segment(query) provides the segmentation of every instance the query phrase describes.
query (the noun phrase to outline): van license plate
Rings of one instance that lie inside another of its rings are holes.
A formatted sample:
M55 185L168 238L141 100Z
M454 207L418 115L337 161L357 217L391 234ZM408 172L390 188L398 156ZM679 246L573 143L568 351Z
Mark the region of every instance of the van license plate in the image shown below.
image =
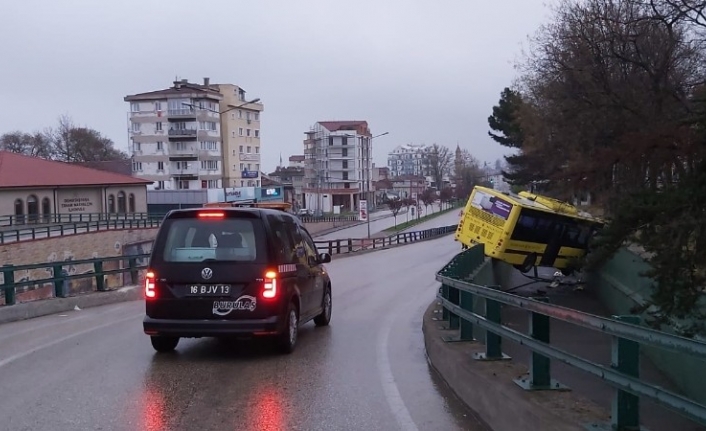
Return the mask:
M225 296L230 295L231 289L231 285L188 285L187 288L187 296Z

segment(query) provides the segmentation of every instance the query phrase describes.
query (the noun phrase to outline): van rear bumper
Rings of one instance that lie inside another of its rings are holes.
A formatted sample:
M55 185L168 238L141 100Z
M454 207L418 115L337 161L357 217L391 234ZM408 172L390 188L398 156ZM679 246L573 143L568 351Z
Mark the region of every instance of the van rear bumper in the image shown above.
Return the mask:
M145 316L143 323L143 327L145 334L153 336L157 335L171 336L175 336L187 338L192 337L212 337L230 335L268 335L277 333L280 329L282 320L277 316L270 317L265 319L232 320L198 319L156 319Z

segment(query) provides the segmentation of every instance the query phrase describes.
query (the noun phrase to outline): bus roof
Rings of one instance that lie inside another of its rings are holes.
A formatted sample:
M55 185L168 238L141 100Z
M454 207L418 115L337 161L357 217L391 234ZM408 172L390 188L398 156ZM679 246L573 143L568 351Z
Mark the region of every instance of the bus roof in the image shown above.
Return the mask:
M522 207L565 216L594 222L602 223L601 220L586 212L578 210L577 208L567 203L563 203L563 204L576 210L576 213L557 210L541 203L518 194L511 192L503 192L493 189L481 186L476 186L473 188L481 191L506 200L510 203ZM544 196L525 193L529 195L536 196L540 199L551 199Z

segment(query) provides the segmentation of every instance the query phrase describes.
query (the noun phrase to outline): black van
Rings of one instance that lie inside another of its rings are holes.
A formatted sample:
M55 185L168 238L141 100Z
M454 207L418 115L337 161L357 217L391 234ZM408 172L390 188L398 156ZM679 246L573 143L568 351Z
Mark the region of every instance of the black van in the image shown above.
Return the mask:
M271 336L285 354L292 352L296 344L298 327L312 319L317 326L329 325L332 310L331 281L323 264L332 261L328 253L319 254L312 238L298 218L282 211L256 208L197 208L172 211L166 215L155 240L145 281L146 316L143 323L144 332L151 337L152 346L159 352L175 350L180 337Z

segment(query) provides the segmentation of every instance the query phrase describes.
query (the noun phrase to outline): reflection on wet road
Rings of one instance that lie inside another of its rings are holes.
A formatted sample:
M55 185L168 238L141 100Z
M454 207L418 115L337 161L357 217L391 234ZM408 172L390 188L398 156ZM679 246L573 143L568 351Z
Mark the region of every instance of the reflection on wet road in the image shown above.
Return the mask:
M424 352L421 325L422 314L439 288L433 274L460 249L450 236L441 239L335 261L327 265L332 276L334 309L331 327L317 328L311 322L301 329L298 347L292 355L280 356L266 343L258 341L227 342L210 339L182 340L174 354L155 355L141 328L143 306L140 301L78 311L0 326L0 388L4 400L0 404L1 430L251 430L255 431L280 430L479 430L483 429L429 369Z

